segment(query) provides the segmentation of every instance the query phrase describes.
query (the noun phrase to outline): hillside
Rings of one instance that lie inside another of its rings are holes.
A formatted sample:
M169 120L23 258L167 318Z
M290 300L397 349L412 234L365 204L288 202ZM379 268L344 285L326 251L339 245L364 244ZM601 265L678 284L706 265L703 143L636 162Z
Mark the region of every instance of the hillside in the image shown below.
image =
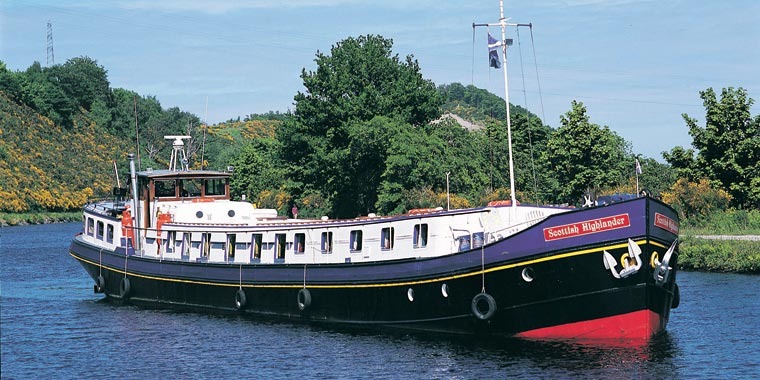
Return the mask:
M53 211L73 210L81 206L89 196L107 194L115 182L113 174L113 160L125 160L121 140L96 130L94 123L81 116L75 118L72 127L66 128L55 124L48 118L39 114L29 107L15 103L0 90L0 212Z

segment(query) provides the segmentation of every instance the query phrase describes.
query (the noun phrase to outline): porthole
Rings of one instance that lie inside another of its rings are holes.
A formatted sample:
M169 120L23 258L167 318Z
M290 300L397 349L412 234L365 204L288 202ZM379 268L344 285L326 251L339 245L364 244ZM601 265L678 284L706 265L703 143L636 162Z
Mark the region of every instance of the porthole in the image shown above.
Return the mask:
M441 291L442 295L444 298L448 298L449 294L449 286L445 283L441 285Z
M523 280L528 283L533 281L534 279L534 271L531 267L527 267L522 270L522 274L521 275Z
M195 214L197 218L201 219L203 216L204 215L202 211L197 211L196 214Z
M235 211L233 210L229 210L227 214L228 214L229 217L234 217L235 215Z
M412 288L409 288L407 292L407 297L410 302L413 302L414 300L414 292Z

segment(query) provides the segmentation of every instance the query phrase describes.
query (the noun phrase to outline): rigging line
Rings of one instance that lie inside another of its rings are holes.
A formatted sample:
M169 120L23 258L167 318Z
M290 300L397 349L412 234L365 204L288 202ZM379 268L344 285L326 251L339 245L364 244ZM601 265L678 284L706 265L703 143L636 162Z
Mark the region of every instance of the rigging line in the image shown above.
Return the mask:
M473 23L472 30L472 52L471 73L471 85L474 86L474 75L475 55L475 23Z
M532 28L532 22L529 25L531 40L532 51L534 56L534 61L537 81L542 115L542 124L545 123L546 117L545 118L544 106L541 88L537 62L535 49L533 33Z
M520 62L520 67L523 89L524 101L525 105L526 125L528 134L530 150L531 161L532 171L534 186L534 202L538 203L538 197L536 173L534 155L530 122L530 112L528 109L528 105L525 81L524 66L522 56L521 41L519 31L519 27L515 27L516 31L518 43L518 50Z

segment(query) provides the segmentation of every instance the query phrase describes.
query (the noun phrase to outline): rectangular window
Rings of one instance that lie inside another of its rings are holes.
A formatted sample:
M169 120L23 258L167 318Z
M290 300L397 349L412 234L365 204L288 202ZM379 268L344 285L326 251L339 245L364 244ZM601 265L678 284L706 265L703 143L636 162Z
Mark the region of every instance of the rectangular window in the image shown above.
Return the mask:
M235 256L236 242L236 235L234 234L228 234L227 237L226 250L227 248L227 256L229 260L234 261Z
M471 249L470 239L470 235L468 234L469 235L464 235L459 237L458 239L459 251L465 251Z
M107 226L106 233L106 241L109 243L113 243L114 235L114 227L112 224L108 224Z
M294 252L298 254L304 253L305 251L305 234L303 233L296 233L294 236Z
M176 197L175 189L176 185L175 180L155 180L154 185L155 197Z
M473 233L472 246L474 248L480 248L484 243L484 233L482 232L475 232L477 233Z
M185 232L182 236L182 240L181 242L177 241L177 246L181 251L182 257L185 259L189 258L191 245L191 233L187 232Z
M198 197L201 195L201 191L200 180L194 179L184 179L186 180L181 180L180 185L180 197Z
M208 257L209 255L211 243L210 241L211 237L211 233L204 233L202 234L201 247L201 257Z
M360 230L354 230L350 232L350 242L351 252L360 252L362 249L362 231Z
M214 196L225 195L225 179L206 179L205 182L205 195L210 196Z
M286 242L286 234L275 234L275 260L285 260Z
M175 244L176 236L176 231L168 231L167 233L167 237L165 243L165 252L168 253L173 253L176 243Z
M327 254L333 253L332 252L333 232L323 232L321 235L321 252Z
M252 247L251 258L253 261L257 261L261 259L262 243L262 234L253 234L252 237Z
M96 237L101 240L103 239L104 235L104 224L102 221L98 221L97 224L97 232Z
M94 219L90 218L88 218L87 223L87 235L92 236L94 235Z
M381 233L381 250L389 250L393 249L394 241L394 227L385 227L387 228L382 228Z
M428 238L428 224L415 224L414 227L413 242L414 248L421 248L426 247Z

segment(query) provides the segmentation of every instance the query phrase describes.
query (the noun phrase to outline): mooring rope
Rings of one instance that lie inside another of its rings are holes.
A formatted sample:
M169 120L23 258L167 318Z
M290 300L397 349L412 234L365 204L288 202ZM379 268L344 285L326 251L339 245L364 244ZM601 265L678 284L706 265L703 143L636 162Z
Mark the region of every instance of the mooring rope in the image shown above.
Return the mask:
M481 292L485 294L485 280L484 261L484 248L485 244L484 244L480 246L481 250L481 283L482 287Z

